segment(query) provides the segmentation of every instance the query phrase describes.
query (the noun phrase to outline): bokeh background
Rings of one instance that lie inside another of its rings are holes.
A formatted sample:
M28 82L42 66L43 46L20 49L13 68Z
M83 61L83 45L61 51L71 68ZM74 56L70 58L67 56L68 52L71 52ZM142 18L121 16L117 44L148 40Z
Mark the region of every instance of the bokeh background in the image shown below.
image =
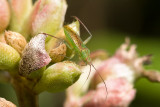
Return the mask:
M152 64L144 67L147 69L155 69L160 71L160 36L159 38L160 32L160 1L156 0L67 0L68 4L68 8L66 16L65 25L74 20L71 16L75 16L79 17L88 28L92 32L93 36L92 40L86 46L92 51L99 49L105 49L110 55L114 54L115 50L124 42L124 37L130 37L132 43L137 44L137 50L140 56L149 54L153 54ZM129 107L160 107L160 83L152 83L145 79L140 79L135 83L135 87L137 90L136 98L135 99ZM62 107L65 96L64 92L56 93L57 94L45 92L40 95L40 107ZM17 100L14 91L10 85L0 83L0 96L5 98L13 102L13 103L17 104ZM81 27L81 36L83 40L89 36L85 30Z

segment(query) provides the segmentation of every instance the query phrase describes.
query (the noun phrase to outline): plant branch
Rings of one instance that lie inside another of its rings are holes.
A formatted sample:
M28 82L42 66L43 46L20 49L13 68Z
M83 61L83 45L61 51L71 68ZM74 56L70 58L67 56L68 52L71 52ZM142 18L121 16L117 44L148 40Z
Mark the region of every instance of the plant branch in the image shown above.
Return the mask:
M33 82L31 82L22 77L18 76L14 76L11 81L12 84L14 89L15 89L19 104L19 107L39 107L38 102L38 95L33 92L31 87L33 86Z

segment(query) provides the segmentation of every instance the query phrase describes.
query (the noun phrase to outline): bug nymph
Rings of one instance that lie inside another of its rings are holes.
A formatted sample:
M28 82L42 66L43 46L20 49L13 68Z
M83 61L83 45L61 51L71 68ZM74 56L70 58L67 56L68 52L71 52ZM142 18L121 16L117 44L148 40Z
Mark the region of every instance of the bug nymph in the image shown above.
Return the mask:
M86 64L90 64L91 62L90 55L90 51L84 44L79 35L75 32L74 31L73 29L68 26L64 26L64 32L66 36L67 47L68 46L69 47L78 54L80 59L84 61Z
M78 34L68 25L64 26L64 31L66 38L66 45L72 50L80 56L78 57L86 63L86 64L90 65L90 71L88 76L84 84L85 84L88 79L88 78L90 75L91 71L91 67L92 67L96 70L94 71L97 71L93 64L92 63L90 56L90 50L84 45L91 39L92 35L84 24L76 17L74 17L75 19L81 23L90 35L87 39L83 42ZM107 86L105 82L104 81L104 80L101 75L97 72L99 76L102 80L106 88L106 91L108 94L107 90ZM107 96L106 97L107 99Z

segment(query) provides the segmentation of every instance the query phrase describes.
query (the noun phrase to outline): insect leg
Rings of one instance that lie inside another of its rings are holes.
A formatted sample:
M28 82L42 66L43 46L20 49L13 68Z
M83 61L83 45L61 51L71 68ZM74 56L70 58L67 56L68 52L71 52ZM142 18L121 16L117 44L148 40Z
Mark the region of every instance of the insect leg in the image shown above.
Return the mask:
M107 86L104 79L102 77L93 64L92 63L89 65L93 65L92 66L98 74L101 79L103 82L105 86L107 95L106 94L106 98L105 101L107 99L108 91Z
M92 36L90 36L83 42L85 45L91 40Z
M91 40L92 36L92 34L91 33L85 25L78 17L74 16L73 17L80 22L89 34L90 36L82 43L86 44Z

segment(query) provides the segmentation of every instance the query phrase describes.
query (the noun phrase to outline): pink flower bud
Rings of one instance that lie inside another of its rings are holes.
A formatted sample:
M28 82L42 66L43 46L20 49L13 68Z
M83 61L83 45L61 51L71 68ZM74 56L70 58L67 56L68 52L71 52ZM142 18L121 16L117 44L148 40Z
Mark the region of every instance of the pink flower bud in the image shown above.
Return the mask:
M31 39L29 43L26 46L22 54L22 58L20 62L19 71L20 74L24 76L28 76L31 72L35 71L47 65L48 65L51 60L45 49L45 43L46 35L42 34L38 34L38 35Z
M24 24L24 23L28 17L31 11L32 7L32 0L11 0L10 2L11 10L11 14L12 18L11 16L10 30L14 31L19 32L22 30L23 26L27 26L25 25Z
M65 0L39 0L35 3L34 8L34 9L30 17L28 32L29 33L33 34L31 35L33 36L39 33L43 32L48 33L53 35L54 34L61 28L63 24L64 18L66 11L67 5Z
M10 17L10 12L7 0L0 0L0 33L6 29L9 23Z

